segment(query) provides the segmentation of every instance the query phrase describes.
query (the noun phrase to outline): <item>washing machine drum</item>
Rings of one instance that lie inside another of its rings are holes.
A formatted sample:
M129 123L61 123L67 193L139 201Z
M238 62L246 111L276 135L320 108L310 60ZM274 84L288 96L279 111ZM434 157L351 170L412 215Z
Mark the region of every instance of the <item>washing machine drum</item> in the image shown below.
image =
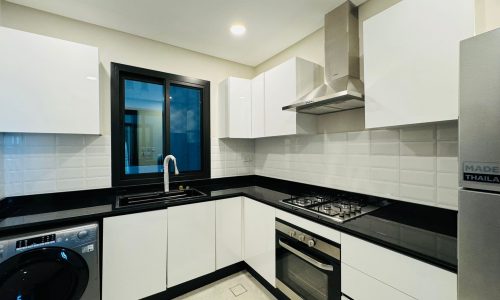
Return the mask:
M16 300L24 299L39 300L57 300L80 299L85 290L89 280L89 272L87 264L79 254L69 249L57 247L47 247L26 251L10 258L0 265L0 298L7 300L13 299Z

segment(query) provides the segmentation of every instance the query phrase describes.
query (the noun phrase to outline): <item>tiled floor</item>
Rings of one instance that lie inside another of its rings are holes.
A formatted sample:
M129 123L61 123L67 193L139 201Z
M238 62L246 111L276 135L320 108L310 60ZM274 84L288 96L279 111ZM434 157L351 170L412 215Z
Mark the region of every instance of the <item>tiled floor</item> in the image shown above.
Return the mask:
M221 299L254 300L259 300L276 299L255 279L247 272L243 271L227 277L177 298L177 300L191 300L212 299L217 300Z

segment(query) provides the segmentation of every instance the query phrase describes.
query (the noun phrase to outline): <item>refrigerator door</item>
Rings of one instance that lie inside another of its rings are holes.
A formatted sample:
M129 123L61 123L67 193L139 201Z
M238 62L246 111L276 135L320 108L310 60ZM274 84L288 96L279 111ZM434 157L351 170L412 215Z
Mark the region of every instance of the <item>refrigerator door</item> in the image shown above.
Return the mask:
M460 187L494 191L500 191L500 28L460 42L460 91L459 120L459 161Z
M458 234L458 296L459 300L474 300L479 299L483 300L496 299L500 299L500 219L499 215L500 209L500 194L464 190L460 190L459 195Z

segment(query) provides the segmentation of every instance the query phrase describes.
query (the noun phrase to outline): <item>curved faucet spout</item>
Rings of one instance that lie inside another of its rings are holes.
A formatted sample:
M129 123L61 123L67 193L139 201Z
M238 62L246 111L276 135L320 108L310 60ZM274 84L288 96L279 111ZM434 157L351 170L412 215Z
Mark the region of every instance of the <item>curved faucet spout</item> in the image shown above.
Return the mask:
M176 162L176 158L172 155L167 155L164 160L163 164L164 170L164 190L165 192L169 192L169 161L172 160L174 164L174 174L176 175L180 174L179 173Z

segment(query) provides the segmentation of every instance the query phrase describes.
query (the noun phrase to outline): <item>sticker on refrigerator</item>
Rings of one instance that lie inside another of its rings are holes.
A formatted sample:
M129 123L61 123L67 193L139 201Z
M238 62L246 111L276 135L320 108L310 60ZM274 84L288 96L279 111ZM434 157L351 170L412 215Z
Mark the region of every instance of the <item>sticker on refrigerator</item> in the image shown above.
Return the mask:
M465 181L487 183L500 184L500 164L496 163L469 162L463 162L463 180Z

